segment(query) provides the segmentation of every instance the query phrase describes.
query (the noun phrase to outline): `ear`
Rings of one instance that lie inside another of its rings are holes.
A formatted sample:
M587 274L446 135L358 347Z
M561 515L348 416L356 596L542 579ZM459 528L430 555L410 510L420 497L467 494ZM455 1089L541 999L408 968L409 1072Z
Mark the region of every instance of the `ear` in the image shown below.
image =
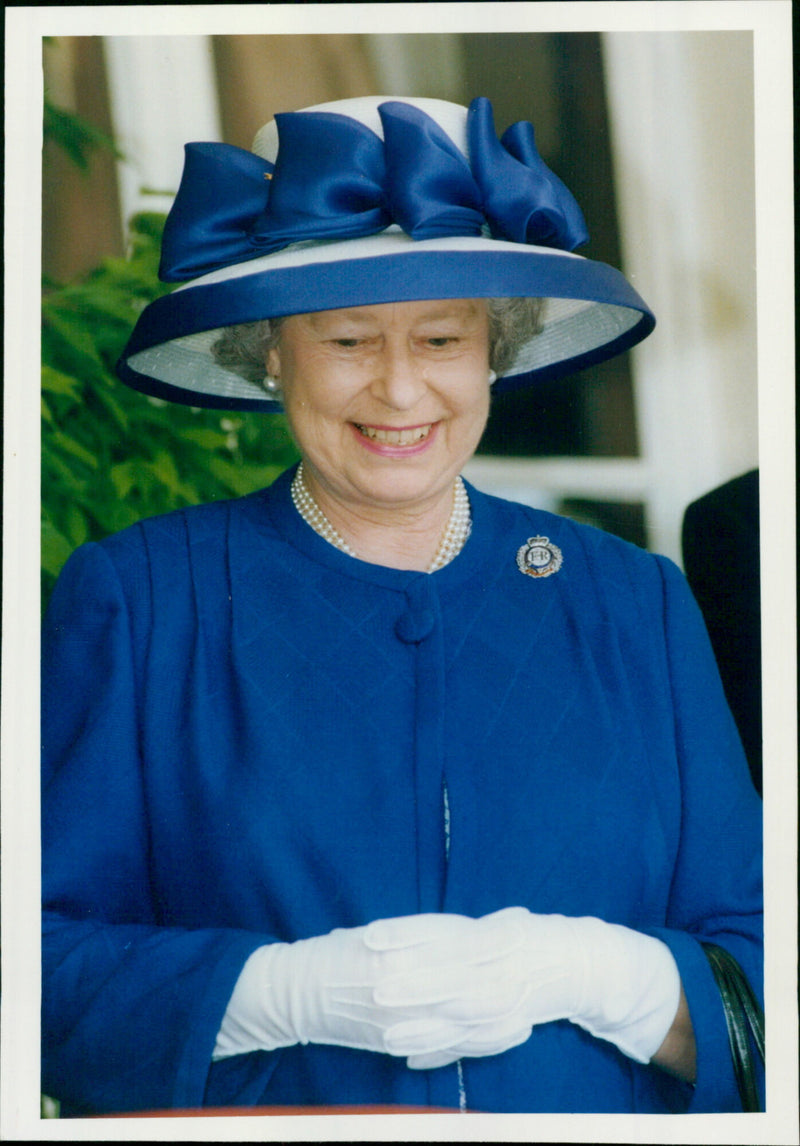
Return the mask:
M266 362L267 373L276 379L280 379L280 353L278 347L273 347L269 350Z

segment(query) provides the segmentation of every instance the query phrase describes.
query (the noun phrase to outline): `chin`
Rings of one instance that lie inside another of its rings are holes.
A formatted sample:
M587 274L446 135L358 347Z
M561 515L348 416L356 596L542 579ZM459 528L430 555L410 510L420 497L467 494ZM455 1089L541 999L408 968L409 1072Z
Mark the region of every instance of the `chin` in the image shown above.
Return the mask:
M422 500L447 489L454 480L458 470L439 470L429 474L387 473L378 476L374 475L367 481L363 483L362 494L374 503L395 504L412 503L417 500Z

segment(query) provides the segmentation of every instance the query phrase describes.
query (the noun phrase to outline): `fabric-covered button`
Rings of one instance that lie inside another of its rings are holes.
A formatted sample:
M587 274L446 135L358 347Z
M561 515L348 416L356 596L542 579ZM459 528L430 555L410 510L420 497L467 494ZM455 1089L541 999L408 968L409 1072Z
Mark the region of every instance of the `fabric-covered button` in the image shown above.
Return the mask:
M395 632L399 639L408 644L420 643L430 634L434 627L436 618L434 612L428 608L407 611L400 616L395 627Z

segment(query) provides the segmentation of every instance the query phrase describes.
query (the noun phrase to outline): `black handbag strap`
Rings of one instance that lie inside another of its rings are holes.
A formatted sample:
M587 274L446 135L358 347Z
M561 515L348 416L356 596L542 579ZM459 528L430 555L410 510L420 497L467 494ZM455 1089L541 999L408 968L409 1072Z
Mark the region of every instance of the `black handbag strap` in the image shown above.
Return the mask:
M702 944L719 988L726 1019L733 1065L743 1111L756 1113L762 1109L757 1086L753 1045L763 1063L765 1056L764 1020L763 1012L742 969L734 957L725 949L710 943Z

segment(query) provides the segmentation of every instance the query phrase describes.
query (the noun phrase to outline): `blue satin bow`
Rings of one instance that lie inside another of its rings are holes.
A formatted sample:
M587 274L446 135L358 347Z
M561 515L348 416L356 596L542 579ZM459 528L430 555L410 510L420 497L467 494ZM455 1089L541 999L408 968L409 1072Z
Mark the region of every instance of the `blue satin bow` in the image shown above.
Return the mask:
M569 190L544 164L535 146L533 127L525 122L515 124L497 140L489 99L478 98L470 105L467 123L469 162L434 119L412 105L390 100L379 107L385 140L355 119L332 112L296 112L276 115L280 148L274 165L248 151L228 144L187 143L183 176L163 235L160 277L165 282L178 282L278 250L298 241L347 239L377 233L396 223L413 239L480 235L487 226L493 238L572 250L589 240L584 218Z

